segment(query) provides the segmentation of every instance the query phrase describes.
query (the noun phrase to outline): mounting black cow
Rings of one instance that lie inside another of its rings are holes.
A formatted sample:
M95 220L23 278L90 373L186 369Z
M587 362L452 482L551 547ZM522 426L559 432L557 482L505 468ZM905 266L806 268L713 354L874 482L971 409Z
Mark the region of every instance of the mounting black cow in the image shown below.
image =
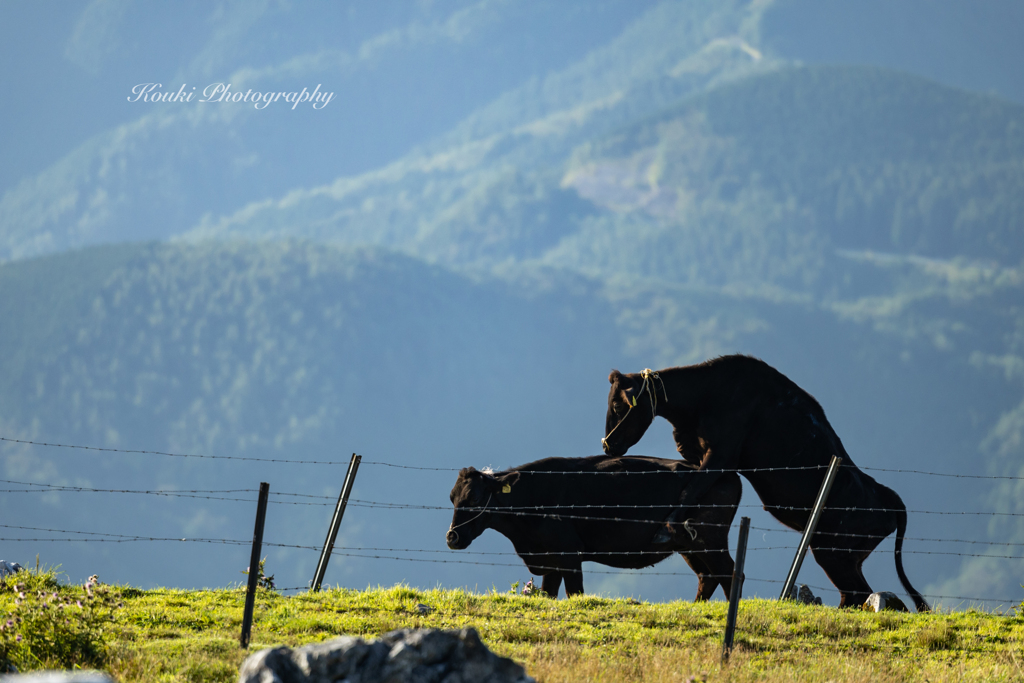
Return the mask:
M699 578L696 600L708 600L719 585L729 594L734 563L728 549L728 533L743 490L737 474L720 476L704 497L701 508L693 509L680 526L683 532L655 551L650 542L668 511L676 509L683 489L702 476L683 461L640 457L593 456L584 458L549 458L498 473L481 472L471 467L462 469L450 496L456 510L446 537L449 548L464 549L489 527L508 537L531 573L543 577L542 590L556 598L563 578L567 595L583 594L582 561L590 561L620 568L648 568L678 551Z
M815 399L782 374L759 359L734 354L695 365L633 374L612 371L603 451L610 456L620 456L638 442L657 415L671 422L679 454L709 476L698 477L682 493L679 510L672 513L653 541L658 545L686 533L678 523L688 514L686 508L702 501L724 470L740 470L758 493L766 510L786 526L803 531L832 455L844 458L811 544L815 559L841 594L840 607L861 605L872 591L862 572L863 562L883 538L896 531L895 562L898 577L920 612L929 610L928 604L907 579L902 562L902 547L907 521L906 507L898 495L856 467Z

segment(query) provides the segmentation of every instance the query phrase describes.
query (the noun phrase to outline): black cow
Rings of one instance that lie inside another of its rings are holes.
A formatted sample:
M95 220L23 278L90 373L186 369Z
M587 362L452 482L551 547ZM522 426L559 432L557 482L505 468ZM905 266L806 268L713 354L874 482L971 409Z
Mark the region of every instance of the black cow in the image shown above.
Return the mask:
M683 533L655 552L650 542L667 510L676 509L682 490L701 474L683 461L640 457L595 456L582 458L548 458L495 474L462 468L450 497L456 509L446 539L451 549L464 549L488 527L507 537L532 574L543 576L542 590L556 598L563 578L567 596L583 593L581 562L591 561L619 568L650 567L678 551L699 578L697 601L709 599L719 584L729 594L734 563L728 549L728 532L741 496L740 478L733 473L720 478L685 521Z
M860 606L872 591L861 570L864 560L884 538L896 530L895 559L897 575L919 611L929 611L929 605L907 579L902 562L902 546L907 523L906 508L899 495L856 467L816 400L781 373L758 359L738 355L718 358L696 365L633 374L611 373L604 445L606 455L621 456L639 440L658 415L671 422L677 447L683 458L708 473L683 491L679 510L668 517L668 524L655 538L655 546L683 533L678 524L689 506L702 502L724 470L743 470L768 512L785 525L803 531L832 455L844 458L811 544L815 559L841 594L840 606Z

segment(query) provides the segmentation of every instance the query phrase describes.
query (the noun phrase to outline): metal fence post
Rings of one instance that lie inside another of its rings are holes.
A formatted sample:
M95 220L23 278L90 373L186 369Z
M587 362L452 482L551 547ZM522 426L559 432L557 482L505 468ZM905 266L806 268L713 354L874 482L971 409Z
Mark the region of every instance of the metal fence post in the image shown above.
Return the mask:
M794 585L811 539L815 531L821 515L822 510L827 499L836 475L843 459L834 455L822 484L808 522L806 526L791 567L787 576L779 600L787 599Z
M240 642L241 648L248 648L251 632L255 595L258 584L259 574L259 565L269 491L269 483L261 482L259 492L258 505L248 575L248 583L243 616Z
M742 517L739 531L736 558L730 591L726 625L723 643L722 661L727 662L733 646L738 607L741 596L744 577L745 556L750 522L750 517Z
M311 587L312 592L318 592L321 586L347 504L348 500L361 459L360 455L353 453L342 489L340 493L316 571Z

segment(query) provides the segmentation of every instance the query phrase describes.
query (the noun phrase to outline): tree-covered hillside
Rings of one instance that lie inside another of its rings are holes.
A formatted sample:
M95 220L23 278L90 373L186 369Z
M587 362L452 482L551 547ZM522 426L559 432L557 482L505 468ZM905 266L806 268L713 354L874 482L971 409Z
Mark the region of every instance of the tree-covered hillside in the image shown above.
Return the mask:
M1002 375L1008 352L985 353L977 338L1009 324L991 311L1020 294L1015 270L986 271L935 261L868 264L878 270L890 269L901 305L845 301L851 310L678 285L608 283L543 269L471 277L381 248L345 248L295 241L102 247L0 266L7 324L1 330L4 438L212 457L205 458L64 449L4 441L0 446L8 492L0 501L0 513L26 530L9 530L8 539L66 537L33 528L161 538L247 539L257 482L269 481L273 495L267 542L311 547L320 543L349 452L366 456L340 547L427 550L430 555L400 554L401 561L339 556L331 580L360 585L401 581L500 587L521 577L514 558L489 559L444 551L447 494L459 466L510 466L552 455L588 455L599 451L609 368L637 371L741 350L767 359L819 398L848 448L861 466L963 472L964 459L1015 446L994 425L1019 396ZM111 579L155 584L220 585L236 580L243 549L214 542L143 548L91 536L85 543L7 543L12 552L39 552L74 572L102 569ZM985 510L997 505L986 482L877 473L900 491L912 510ZM648 576L591 574L590 589L658 597L686 596L694 579L677 559ZM779 529L751 541L759 563L757 594L770 595L795 539ZM272 546L266 551L281 586L305 586L316 560L316 551ZM913 538L972 538L977 520L915 515L911 525ZM922 585L956 575L910 551L907 570ZM672 457L669 429L659 421L634 452ZM891 556L881 552L868 567L875 581L894 586ZM474 552L508 552L504 540L492 535L474 543ZM15 493L38 483L115 492L56 490ZM367 508L364 502L424 506L422 510ZM115 491L185 491L184 499ZM780 529L767 515L747 507L762 528ZM1007 589L1006 565L989 592ZM805 580L826 581L809 565ZM389 465L441 468L409 471ZM934 549L915 540L914 552ZM744 503L758 507L748 488ZM310 460L337 464L287 464Z
M3 436L113 448L170 451L174 453L343 462L357 449L370 459L444 467L508 463L560 452L578 452L598 442L607 362L620 345L608 305L588 295L585 282L575 294L560 288L475 281L407 257L374 249L345 249L297 242L94 248L0 267L7 323L0 332ZM11 480L112 489L253 488L264 475L257 464L49 449L4 442L4 475ZM63 494L40 503L24 496L3 496L4 518L74 529L87 509L95 530L123 529L127 520L143 535L215 534L227 522L216 514L206 521L201 503L177 506L165 517L145 513L136 497ZM271 473L275 491L336 495L343 469L282 466ZM171 582L235 581L233 572L141 570L135 564L120 580ZM97 551L87 548L58 555L76 567ZM423 493L418 499L447 505L447 487ZM241 517L227 526L243 536L251 512L246 505ZM323 531L318 523L305 539L314 545ZM408 494L414 483L407 480L394 487Z
M253 206L194 231L201 236L279 236L295 234L334 241L385 244L453 265L535 261L590 274L706 284L768 284L810 294L833 284L820 279L835 270L835 249L882 251L942 258L963 257L993 259L1013 267L1023 256L1019 238L1024 157L1024 108L993 98L955 90L903 74L872 68L815 67L782 69L732 82L683 100L635 124L579 142L580 130L535 137L507 134L468 142L428 157L412 156L384 170ZM589 132L618 104L588 112L579 127Z
M430 426L420 406L453 402L464 420L463 435L480 434L480 402L459 400L469 389L523 392L534 383L529 373L579 375L586 350L617 348L615 330L601 323L613 316L590 297L537 286L532 290L495 281L479 282L401 255L372 248L345 249L304 242L121 246L99 248L6 265L0 271L5 292L5 318L19 323L3 327L3 414L11 423L30 425L38 432L86 438L116 447L146 440L177 451L273 451L334 432L339 422L363 424L376 434L397 414L415 431ZM546 393L560 394L569 387L548 383ZM560 343L571 328L574 345Z
M258 481L272 484L271 567L283 585L305 585L315 560L319 543L350 452L366 456L342 546L374 549L343 560L333 581L488 587L526 578L514 560L446 551L447 495L457 467L512 466L548 455L592 455L602 435L608 372L681 365L732 352L759 356L817 396L854 459L900 492L912 512L906 562L915 584L937 594L1020 598L1021 559L1013 543L1024 542L1018 482L973 477L1024 475L1024 112L1006 56L1016 54L1014 10L925 9L918 1L858 3L864 24L822 26L849 11L828 0L506 3L466 0L451 5L237 4L181 6L201 29L147 52L132 37L151 34L164 12L82 10L53 70L77 94L102 82L115 110L85 96L75 124L60 128L27 96L3 140L39 140L39 151L16 145L0 176L0 465L7 484L0 506L11 539L29 539L49 528L193 540L143 553L117 536L54 545L4 539L19 560L41 551L78 575L152 585L221 585L238 579L245 551L196 539L247 538ZM322 110L124 101L136 71L146 69L167 83L230 80L238 88L273 90L321 83L338 91ZM757 568L750 590L771 596L796 542L764 514L747 486ZM629 576L594 574L587 587L663 599L691 594L689 571L677 560L658 571ZM901 46L845 62L827 57L858 46L865 33L900 36ZM633 452L673 457L670 429L660 419ZM911 64L936 35L957 37L940 58L912 73L890 69ZM879 588L896 587L887 549L869 560L868 575ZM205 458L32 446L19 440L210 456ZM52 486L180 493L174 495L58 490ZM48 79L17 71L11 93ZM991 72L990 86L969 91L971 70ZM473 552L508 551L505 541L486 537ZM993 56L967 35L977 23ZM818 29L836 48L807 43ZM0 10L35 17L29 4ZM826 581L808 562L808 583Z

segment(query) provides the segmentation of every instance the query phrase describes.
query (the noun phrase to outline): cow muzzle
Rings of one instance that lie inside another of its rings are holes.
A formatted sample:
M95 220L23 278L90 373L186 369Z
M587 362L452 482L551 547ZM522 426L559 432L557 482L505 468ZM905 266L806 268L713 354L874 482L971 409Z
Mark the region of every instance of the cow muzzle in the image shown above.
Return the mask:
M619 457L625 454L628 449L624 449L619 445L614 445L606 438L602 438L602 445L603 451L607 456L614 457Z
M453 529L449 529L446 535L446 540L447 544L450 549L461 549L459 542L459 534Z

